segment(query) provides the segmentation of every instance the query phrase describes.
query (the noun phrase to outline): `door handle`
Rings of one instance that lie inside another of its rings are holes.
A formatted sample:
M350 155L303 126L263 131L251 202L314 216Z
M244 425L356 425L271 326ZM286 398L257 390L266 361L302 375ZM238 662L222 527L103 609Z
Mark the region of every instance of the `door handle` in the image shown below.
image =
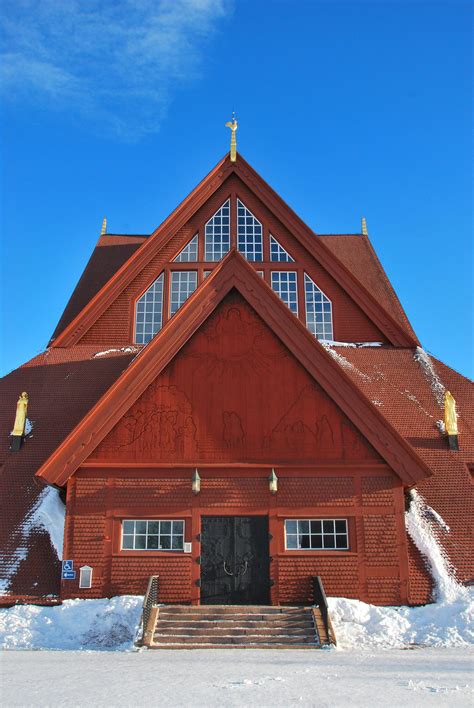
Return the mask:
M248 563L247 559L244 563L244 569L238 574L242 577L247 572L248 568Z
M223 565L224 571L227 575L232 576L234 575L234 573L227 570L226 563L226 561L224 561Z

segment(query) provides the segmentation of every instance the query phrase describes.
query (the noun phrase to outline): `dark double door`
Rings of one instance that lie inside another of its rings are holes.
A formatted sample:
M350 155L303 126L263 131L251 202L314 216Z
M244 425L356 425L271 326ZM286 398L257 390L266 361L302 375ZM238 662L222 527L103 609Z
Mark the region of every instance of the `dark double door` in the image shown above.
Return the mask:
M201 539L201 604L268 604L270 591L269 563L269 541L268 518L256 516L202 516Z

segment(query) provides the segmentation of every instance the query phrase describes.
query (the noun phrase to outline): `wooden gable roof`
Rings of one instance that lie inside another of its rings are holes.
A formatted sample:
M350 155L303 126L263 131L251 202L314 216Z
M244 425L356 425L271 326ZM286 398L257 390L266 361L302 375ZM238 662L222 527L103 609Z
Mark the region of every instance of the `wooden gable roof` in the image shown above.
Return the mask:
M257 196L308 252L329 274L380 330L391 344L398 346L415 346L418 342L411 328L406 326L404 321L389 311L331 250L322 239L318 238L240 155L234 164L226 156L172 213L108 280L51 342L52 346L71 346L77 343L123 291L156 255L160 253L171 239L224 183L233 173Z
M255 272L235 249L228 254L214 271L138 356L37 472L37 476L51 484L62 486L158 375L218 305L232 288L237 289L277 336L406 484L410 485L430 476L431 472L410 446L385 419L326 351Z

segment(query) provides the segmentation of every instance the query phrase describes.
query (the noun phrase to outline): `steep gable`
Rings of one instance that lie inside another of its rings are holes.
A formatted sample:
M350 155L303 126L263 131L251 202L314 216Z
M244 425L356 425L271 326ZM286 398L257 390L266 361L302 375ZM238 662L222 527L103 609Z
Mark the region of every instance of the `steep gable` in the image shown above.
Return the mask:
M229 196L231 200L232 228L235 229L235 198L245 199L246 206L265 215L265 240L273 230L275 237L292 240L294 249L300 250L300 266L308 270L309 274L322 290L328 289L336 300L340 300L336 329L344 341L378 339L399 346L416 344L413 335L401 326L380 304L377 300L303 223L240 156L235 164L225 158L175 211L126 262L53 343L57 346L68 346L77 342L90 343L110 342L124 344L133 340L133 309L135 301L169 263Z
M210 315L232 289L236 288L311 375L406 484L411 484L424 477L429 477L431 473L407 443L391 428L373 405L358 390L303 325L261 279L247 262L236 251L231 251L206 280L202 288L197 290L135 360L69 437L53 454L37 473L39 477L53 484L64 485L70 476L94 450L107 434Z
M322 461L366 461L380 458L354 426L235 289L226 298L140 397L92 454L90 461L201 463L210 462L262 462L271 458L274 462L311 463Z

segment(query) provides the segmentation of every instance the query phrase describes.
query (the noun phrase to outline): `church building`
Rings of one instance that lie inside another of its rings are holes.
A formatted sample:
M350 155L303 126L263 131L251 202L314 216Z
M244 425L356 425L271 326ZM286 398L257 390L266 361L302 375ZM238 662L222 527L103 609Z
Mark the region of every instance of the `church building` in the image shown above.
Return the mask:
M406 528L405 516L415 498L420 499L459 582L474 582L472 527L474 516L474 402L471 382L424 351L372 247L364 219L360 234L315 234L233 147L160 226L148 235L107 233L106 221L94 250L45 351L5 377L0 383L1 603L57 603L69 598L97 598L144 593L150 576L159 576L159 602L172 604L303 605L311 602L311 578L319 575L328 596L355 598L379 605L423 604L433 600L433 581L427 561ZM57 539L54 517L65 503L64 538ZM71 565L62 574L59 546Z

